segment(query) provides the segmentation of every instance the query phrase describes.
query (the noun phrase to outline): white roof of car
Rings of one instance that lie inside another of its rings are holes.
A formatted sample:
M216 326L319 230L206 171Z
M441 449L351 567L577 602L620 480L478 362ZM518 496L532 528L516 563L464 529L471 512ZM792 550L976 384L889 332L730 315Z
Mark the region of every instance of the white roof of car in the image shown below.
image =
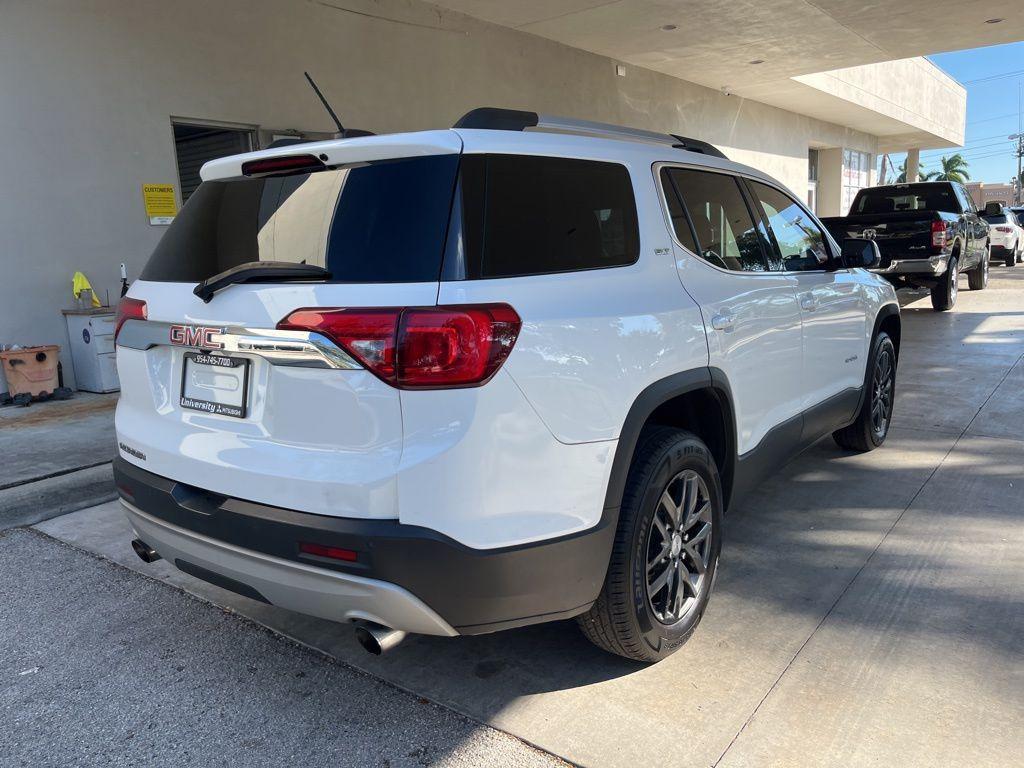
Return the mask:
M649 165L658 162L678 163L716 169L763 179L777 185L777 181L756 169L711 155L675 148L665 143L554 132L543 130L445 129L299 143L211 160L202 166L201 177L204 181L241 177L243 163L254 160L301 155L315 155L327 165L340 165L386 159L444 154L472 153L524 154L555 156Z

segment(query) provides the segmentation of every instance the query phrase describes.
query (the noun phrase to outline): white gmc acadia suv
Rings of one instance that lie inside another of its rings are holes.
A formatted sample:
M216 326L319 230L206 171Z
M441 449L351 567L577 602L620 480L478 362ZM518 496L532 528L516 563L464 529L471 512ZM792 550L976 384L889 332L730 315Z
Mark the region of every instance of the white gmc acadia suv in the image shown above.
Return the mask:
M729 161L712 146L686 138L505 110L479 109L448 130L303 143L208 162L199 185L168 230L120 307L116 340L122 392L117 412L116 482L143 560L164 558L186 573L259 601L333 620L354 622L361 644L377 654L409 632L445 636L476 634L575 616L587 637L609 651L645 662L664 658L689 638L705 611L716 576L725 510L760 479L829 432L845 449L870 450L885 441L892 413L901 318L892 286L866 270L877 260L877 246L861 239L837 245L795 196L763 173Z

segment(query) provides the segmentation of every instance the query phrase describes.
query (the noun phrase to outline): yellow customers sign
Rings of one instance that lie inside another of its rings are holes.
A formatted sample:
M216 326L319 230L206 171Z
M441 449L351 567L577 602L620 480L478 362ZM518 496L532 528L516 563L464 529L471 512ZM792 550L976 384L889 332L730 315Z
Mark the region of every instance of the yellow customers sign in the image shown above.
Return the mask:
M151 225L165 225L171 223L177 212L174 186L169 184L143 184L142 188L146 214Z

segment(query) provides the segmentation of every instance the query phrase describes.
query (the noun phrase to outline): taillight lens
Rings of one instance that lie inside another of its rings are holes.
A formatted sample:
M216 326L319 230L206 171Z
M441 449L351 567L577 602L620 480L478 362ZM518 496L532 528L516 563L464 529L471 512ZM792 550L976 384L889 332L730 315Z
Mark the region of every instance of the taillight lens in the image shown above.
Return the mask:
M360 309L309 308L296 310L278 324L278 329L315 331L328 336L386 383L404 389L424 389L477 386L486 382L497 372L512 350L521 327L520 317L510 306L502 304L416 308Z
M130 319L147 320L147 305L145 301L127 297L122 297L119 302L117 310L114 337L115 344L124 322Z
M305 308L294 311L277 325L277 329L313 331L321 333L334 341L382 379L392 384L395 373L395 354L397 327L402 309L367 309Z
M1006 233L1010 233L1014 230L1010 227L1002 226L998 226L994 229L999 232Z
M940 249L945 248L947 236L947 224L943 221L933 221L931 224L931 241L934 248Z

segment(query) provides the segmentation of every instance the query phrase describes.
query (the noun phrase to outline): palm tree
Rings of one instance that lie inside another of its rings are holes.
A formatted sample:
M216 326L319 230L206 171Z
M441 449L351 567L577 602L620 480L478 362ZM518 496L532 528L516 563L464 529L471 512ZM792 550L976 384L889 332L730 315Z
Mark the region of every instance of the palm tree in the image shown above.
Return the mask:
M923 164L919 164L918 176L920 181L930 181L938 175L938 171L925 171ZM907 162L905 158L903 162L899 167L899 174L896 179L895 183L899 184L903 184L907 182Z
M935 180L956 182L963 183L969 180L970 176L967 170L969 164L959 152L950 156L942 156L941 161L942 170L935 175Z

